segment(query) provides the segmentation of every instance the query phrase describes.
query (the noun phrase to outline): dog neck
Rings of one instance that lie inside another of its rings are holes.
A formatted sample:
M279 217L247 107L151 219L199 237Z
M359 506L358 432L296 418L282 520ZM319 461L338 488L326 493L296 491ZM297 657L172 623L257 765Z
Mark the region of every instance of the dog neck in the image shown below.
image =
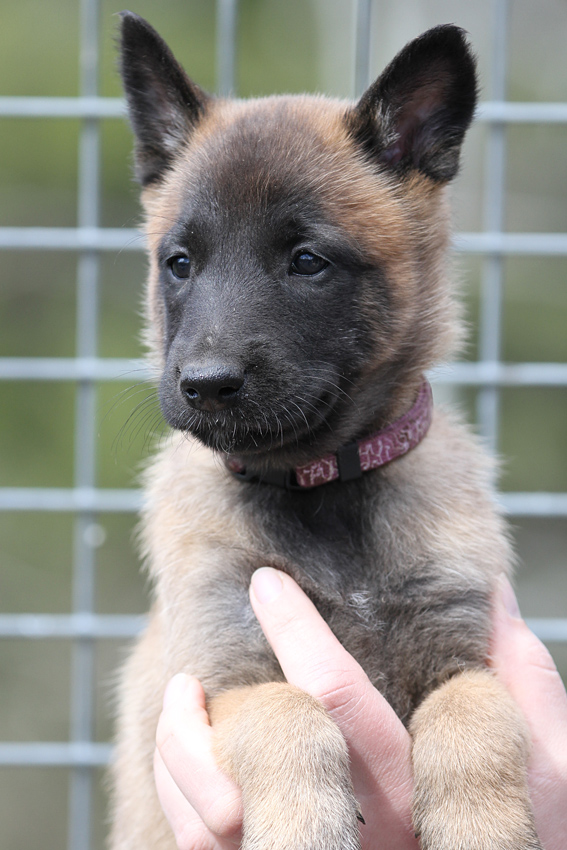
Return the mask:
M431 423L433 407L432 392L428 382L424 377L413 406L402 416L383 429L369 436L341 447L337 452L290 470L267 472L261 475L247 472L246 467L234 455L227 455L225 461L228 469L238 480L270 484L293 490L301 490L310 489L337 480L343 482L360 478L365 472L382 466L402 456L418 445L425 436Z

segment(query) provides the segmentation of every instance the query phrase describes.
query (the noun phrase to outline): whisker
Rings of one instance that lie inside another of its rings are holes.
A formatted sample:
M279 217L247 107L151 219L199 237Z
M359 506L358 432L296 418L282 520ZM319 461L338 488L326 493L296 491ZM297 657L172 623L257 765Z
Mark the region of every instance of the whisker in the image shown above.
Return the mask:
M110 399L103 407L104 413L102 421L105 422L113 412L123 405L128 401L138 395L145 393L149 395L155 393L155 389L149 385L134 384L122 390Z
M147 428L142 449L144 451L149 444L153 428L162 418L158 403L157 392L154 388L139 402L135 406L119 430L112 444L112 450L116 456L118 449L124 447L126 437L128 437L128 448L130 448L143 429ZM152 423L150 428L147 427L148 423ZM126 399L122 399L123 404Z

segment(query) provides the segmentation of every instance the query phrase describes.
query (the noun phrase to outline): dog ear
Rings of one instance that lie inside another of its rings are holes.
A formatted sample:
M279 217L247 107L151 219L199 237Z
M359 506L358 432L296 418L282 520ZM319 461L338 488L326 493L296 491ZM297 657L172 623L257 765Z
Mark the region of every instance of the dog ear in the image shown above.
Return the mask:
M391 169L401 173L416 169L439 183L453 179L458 170L460 148L466 131L473 117L477 94L475 63L463 30L453 25L442 25L428 31L410 43L395 57L382 74L364 94L347 117L352 132L372 158Z
M120 37L121 57L120 68L128 105L129 116L136 138L135 160L136 164L136 177L143 186L159 180L190 135L192 130L202 117L211 98L189 79L162 38L142 17L126 11L121 13L121 30Z

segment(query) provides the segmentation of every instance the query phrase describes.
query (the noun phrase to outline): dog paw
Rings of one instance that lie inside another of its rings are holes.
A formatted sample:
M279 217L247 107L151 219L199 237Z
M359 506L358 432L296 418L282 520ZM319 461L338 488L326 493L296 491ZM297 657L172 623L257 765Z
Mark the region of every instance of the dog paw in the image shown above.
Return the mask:
M345 794L316 800L302 799L300 806L294 805L288 806L282 805L283 801L277 807L267 809L262 806L263 812L250 810L245 814L243 836L241 850L361 850L359 824L364 822L358 806L350 794Z
M532 826L514 824L482 822L482 817L474 823L468 824L461 819L454 821L449 824L440 817L431 816L431 823L424 823L420 829L416 829L415 836L419 839L421 850L486 850L544 850Z
M267 683L237 692L221 694L212 706L215 735L215 753L220 765L229 771L242 790L244 814L242 850L360 850L359 822L362 816L353 791L349 767L348 749L342 733L320 703L304 692L286 683ZM233 711L228 713L229 700L233 702Z

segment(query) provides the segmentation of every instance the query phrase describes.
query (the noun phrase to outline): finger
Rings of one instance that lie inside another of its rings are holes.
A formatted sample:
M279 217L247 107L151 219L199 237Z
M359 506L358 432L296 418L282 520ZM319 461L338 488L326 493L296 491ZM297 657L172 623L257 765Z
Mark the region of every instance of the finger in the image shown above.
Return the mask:
M251 603L262 628L279 661L288 680L325 702L327 708L346 720L349 716L342 705L341 692L342 683L364 690L368 681L362 669L337 640L325 621L320 617L313 604L288 575L270 568L261 568L253 574L251 584Z
M156 788L160 804L174 834L178 848L192 848L192 850L214 850L217 845L216 837L211 833L197 813L189 803L172 778L156 748L154 755L154 775Z
M367 824L362 830L362 840L381 829L386 836L395 834L398 847L416 848L409 812L412 784L409 735L390 706L373 686L360 666L339 642L306 595L288 575L269 568L262 568L254 573L251 584L251 603L262 628L279 661L287 680L320 700L340 727L349 747L354 788Z
M196 811L210 832L224 839L239 838L242 820L241 795L239 789L226 774L219 770L212 752L212 731L206 709L204 692L198 680L180 673L170 681L164 696L164 707L157 726L156 741L160 759L176 787L192 809ZM165 778L164 791L172 794L165 802L171 801L170 810L180 800ZM185 816L181 807L181 819ZM158 770L162 769L158 761Z
M553 742L564 751L567 746L565 730L567 726L567 698L564 686L550 654L545 646L531 631L521 617L511 585L506 578L501 577L501 593L496 601L491 649L491 664L522 710L530 727L533 740L538 741L541 736L549 743Z
M537 831L544 846L550 850L564 850L567 837L567 694L549 652L522 620L512 588L506 578L502 576L500 593L495 603L491 656L491 664L514 698L525 716L531 733L532 747L528 776L531 796L534 808Z
M367 711L365 703L371 696L383 714L380 725L384 723L401 726L391 707L373 687L361 667L340 643L307 596L287 574L265 567L254 572L251 583L251 602L255 613L288 681L310 693L322 701L334 718L346 728L354 727L361 711Z

